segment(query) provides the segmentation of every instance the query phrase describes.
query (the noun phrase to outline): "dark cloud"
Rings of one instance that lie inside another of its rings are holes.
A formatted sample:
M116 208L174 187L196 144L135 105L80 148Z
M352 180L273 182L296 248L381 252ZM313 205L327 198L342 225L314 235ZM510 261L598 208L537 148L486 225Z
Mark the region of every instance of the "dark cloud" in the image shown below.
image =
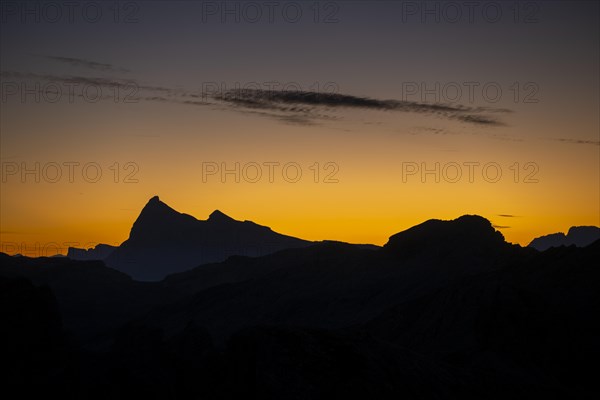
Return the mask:
M1 71L0 76L4 78L11 78L23 80L33 80L42 83L42 82L49 83L65 83L72 84L93 85L107 87L122 87L136 85L135 81L131 80L115 79L96 77L74 76L64 76L41 74L27 72L7 71Z
M387 112L407 112L424 114L484 126L500 126L504 124L496 119L482 114L487 113L505 113L511 111L503 109L492 109L485 107L469 107L458 105L427 103L393 100L384 100L343 94L300 91L245 89L231 90L220 93L199 93L179 88L177 89L159 86L142 84L130 79L106 78L102 77L46 75L27 72L3 71L0 75L4 78L11 78L23 80L30 80L86 86L92 86L121 89L118 93L132 101L166 102L186 105L205 106L215 106L225 109L248 113L253 113L287 123L299 125L314 125L319 120L333 120L341 118L331 114L337 109L362 109ZM109 100L114 93L108 92L101 98ZM44 87L46 91L53 88Z
M582 144L593 145L600 146L600 141L586 140L579 139L563 138L557 138L556 141L565 142L563 143Z
M305 118L310 118L317 110L331 108L356 108L383 111L394 111L420 113L440 116L473 124L497 126L504 125L494 118L473 114L489 111L489 108L473 107L468 107L457 105L421 103L408 101L384 100L334 93L323 93L300 91L283 91L252 89L239 89L227 91L221 94L213 96L214 99L228 103L236 107L305 114ZM509 110L499 109L494 112L509 112Z
M174 98L174 89L158 86L141 84L132 79L125 79L83 76L64 76L12 71L0 71L0 78L6 83L9 78L19 82L28 81L33 82L26 85L27 90L38 89L39 93L60 96L69 100L73 97L80 98L92 98L100 100L129 102L136 103L141 100L157 102L181 102ZM8 91L8 86L3 85L3 90ZM91 86L96 90L90 90Z
M45 58L54 61L70 65L71 66L103 71L122 72L131 72L124 68L115 66L111 64L102 63L83 59L70 57L52 56L42 56Z
M184 101L180 101L177 103L190 105L203 106L212 105L213 103L202 101L195 101L188 100Z
M472 115L459 115L449 116L452 118L457 119L461 121L470 123L486 125L500 126L504 125L504 124L493 118L483 116L479 115Z
M422 126L417 126L408 131L409 132L403 131L397 131L400 133L406 133L412 135L426 134L441 135L453 135L458 133L454 132L441 128L437 128Z
M311 119L301 115L283 115L276 118L285 123L293 125L300 125L305 126L316 125L316 123Z
M516 218L520 216L509 214L499 214L496 216L507 218Z

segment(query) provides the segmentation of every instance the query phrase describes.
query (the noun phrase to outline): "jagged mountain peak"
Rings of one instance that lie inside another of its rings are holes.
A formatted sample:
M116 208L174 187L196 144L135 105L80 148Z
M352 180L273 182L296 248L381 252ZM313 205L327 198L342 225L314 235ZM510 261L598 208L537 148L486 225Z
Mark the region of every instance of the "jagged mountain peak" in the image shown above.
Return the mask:
M207 220L199 220L190 215L178 212L160 200L159 196L154 196L146 204L133 225L128 239L105 259L108 266L128 274L137 280L159 280L172 273L181 272L203 264L223 261L233 255L258 256L289 248L303 247L309 245L308 241L280 234L265 227L253 223L238 221L217 210L213 211Z
M173 209L165 203L160 200L159 196L154 196L149 200L143 208L140 214L140 217L145 214L168 213L173 213L180 214Z

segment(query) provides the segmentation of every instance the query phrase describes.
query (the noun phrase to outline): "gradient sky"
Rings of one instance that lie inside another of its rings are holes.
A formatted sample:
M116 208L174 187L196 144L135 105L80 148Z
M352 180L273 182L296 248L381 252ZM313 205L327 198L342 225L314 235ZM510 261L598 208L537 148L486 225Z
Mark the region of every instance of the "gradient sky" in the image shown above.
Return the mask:
M68 243L87 248L97 243L119 244L128 237L131 225L148 199L156 195L177 210L204 220L216 208L240 220L251 220L280 232L312 240L326 239L383 244L390 235L431 218L452 219L464 214L479 214L491 220L509 241L525 245L536 236L566 230L573 225L600 225L599 10L598 2L473 2L471 10L461 2L347 1L325 2L205 2L197 1L85 2L70 10L67 2L3 2L0 11L1 78L0 153L2 167L0 202L1 251L37 255L65 252ZM207 165L233 169L239 162L241 176L202 175ZM325 102L313 103L283 88L327 94ZM439 183L433 173L421 177L421 167L432 169L439 163ZM34 173L21 175L23 167L34 170L39 162L39 183ZM279 163L270 182L268 163ZM257 164L263 176L253 183ZM293 184L296 166L303 176ZM419 168L414 175L402 175L415 166ZM264 90L235 92L238 87ZM61 166L61 179L56 179L56 165ZM98 166L103 174L93 183ZM463 176L455 178L458 165ZM475 174L469 180L469 164Z

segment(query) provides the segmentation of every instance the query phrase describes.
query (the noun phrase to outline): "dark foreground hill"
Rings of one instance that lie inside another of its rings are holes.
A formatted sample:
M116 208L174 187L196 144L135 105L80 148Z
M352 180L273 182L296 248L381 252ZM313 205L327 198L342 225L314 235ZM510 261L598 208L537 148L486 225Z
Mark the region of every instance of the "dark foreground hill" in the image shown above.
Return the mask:
M593 367L600 352L595 318L600 304L600 272L595 265L600 253L600 241L583 248L561 247L543 252L511 245L482 217L465 216L453 221L429 221L391 237L382 250L331 242L281 251L261 257L234 256L223 262L204 265L155 283L139 283L97 262L83 262L61 259L29 259L0 255L3 296L4 351L10 358L2 358L16 364L18 359L31 360L11 376L15 383L31 377L37 384L25 387L82 399L134 398L285 399L451 399L504 399L509 397L590 398L599 394Z

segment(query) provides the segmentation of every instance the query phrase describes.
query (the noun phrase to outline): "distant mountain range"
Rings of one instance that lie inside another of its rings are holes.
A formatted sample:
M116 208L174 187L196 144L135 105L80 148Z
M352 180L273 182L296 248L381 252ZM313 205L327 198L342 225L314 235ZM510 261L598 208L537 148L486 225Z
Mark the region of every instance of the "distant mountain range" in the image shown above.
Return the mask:
M110 256L115 249L118 247L105 244L99 244L93 248L87 249L82 249L73 247L69 247L68 250L67 257L72 259L81 261L94 260L103 260Z
M305 244L257 257L236 256L171 275L159 282L138 282L98 261L77 261L66 258L36 258L0 256L0 310L3 316L2 343L8 343L9 382L41 382L42 394L51 391L77 398L187 398L258 399L342 399L521 398L526 395L548 398L595 398L599 391L594 366L600 351L596 316L600 303L600 270L596 265L600 252L600 239L583 248L572 246L539 251L507 243L484 217L467 215L451 221L430 220L392 236L383 248L374 248L335 242ZM160 245L163 238L175 242L174 226L196 232L216 226L226 233L229 225L255 231L256 224L234 221L218 214L205 222L180 214L153 198L137 220L131 235L134 241ZM174 225L163 224L165 214ZM157 223L166 229L156 232Z
M216 209L205 221L175 211L156 196L149 200L134 223L129 238L118 247L101 244L92 249L69 248L67 257L79 261L102 260L108 266L124 273L139 281L159 281L172 274L186 271L203 264L225 261L228 257L236 255L256 257L273 253L284 249L305 247L315 243L275 232L268 227L249 221L237 221ZM428 247L432 244L419 242L420 234L436 235L441 245L451 248L457 245L468 246L474 251L486 251L480 245L483 238L479 236L464 237L485 225L488 235L496 239L491 242L504 243L502 235L489 226L489 220L475 216L464 216L452 222L432 220L391 237L386 247L391 248L403 247L403 255L422 250L415 243ZM560 233L549 235L534 239L528 246L542 251L552 247L574 245L582 248L600 238L600 227L572 227L567 235ZM452 236L448 235L448 231L454 229L453 224L463 227ZM373 245L360 245L366 249L378 249Z
M574 245L578 247L584 247L592 243L600 238L600 228L593 226L581 226L577 227L571 227L568 231L567 235L561 232L547 235L536 238L527 246L543 251L553 247L567 246Z

